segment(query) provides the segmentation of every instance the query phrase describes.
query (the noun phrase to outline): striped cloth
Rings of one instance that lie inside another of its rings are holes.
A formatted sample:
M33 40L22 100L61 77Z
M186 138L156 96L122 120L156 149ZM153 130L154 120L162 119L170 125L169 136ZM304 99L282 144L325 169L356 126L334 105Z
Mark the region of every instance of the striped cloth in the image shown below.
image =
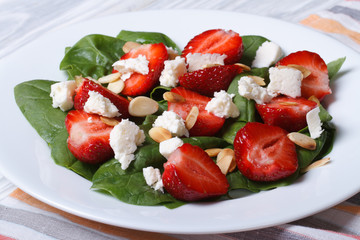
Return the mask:
M41 240L56 239L141 239L182 239L186 240L199 239L244 239L290 239L294 240L311 239L322 239L326 240L339 239L360 239L360 193L340 204L332 208L301 220L278 226L264 229L245 232L208 235L194 235L164 234L140 231L106 225L82 218L62 211L48 205L30 196L18 188L0 200L0 240L23 239L37 239ZM302 24L326 33L338 39L360 53L360 0L346 0L326 10L310 15L301 21ZM0 180L0 187L10 192L7 186L1 186Z

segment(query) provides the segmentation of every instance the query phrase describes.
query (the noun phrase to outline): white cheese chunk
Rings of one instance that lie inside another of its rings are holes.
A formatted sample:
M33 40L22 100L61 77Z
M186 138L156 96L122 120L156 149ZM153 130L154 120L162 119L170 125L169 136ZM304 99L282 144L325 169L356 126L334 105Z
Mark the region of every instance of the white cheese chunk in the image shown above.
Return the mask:
M266 41L257 49L255 58L254 59L252 63L252 67L255 68L259 68L268 67L276 63L282 56L282 51L279 45L269 41Z
M212 64L220 65L224 65L224 61L227 56L226 54L216 54L218 53L212 54L208 53L204 54L198 53L190 53L186 55L186 61L188 65L188 69L190 72L198 70L204 68L204 66Z
M261 104L268 102L275 96L273 95L268 93L267 89L262 87L256 83L253 79L247 76L242 76L238 82L238 91L239 95L244 97L248 99L248 100L253 99L256 103Z
M129 58L124 60L120 60L116 62L112 65L116 71L117 70L121 75L121 80L125 81L126 80L131 77L132 74L136 72L145 75L149 73L149 62L144 55L140 55L136 58Z
M175 49L171 47L166 46L167 51L168 55L178 55L178 51Z
M135 158L134 154L133 154L136 150L138 145L139 147L145 140L145 135L143 131L136 124L132 122L127 119L123 119L120 123L115 126L110 133L110 145L113 150L115 154L115 158L121 163L121 168L125 170L129 165Z
M301 72L301 71L298 70L293 68L279 68L273 67L269 69L269 74L270 82L267 87L268 92L275 95L279 94L283 94L294 98L301 96L301 85L303 76Z
M173 136L184 136L188 137L189 133L186 127L185 126L185 121L178 115L174 112L170 111L165 111L161 114L163 115L158 116L153 125L153 127L162 127L168 130L172 133Z
M185 62L185 58L181 58L180 55L173 60L166 60L164 63L164 68L159 79L160 83L160 85L167 87L175 87L177 86L179 81L179 77L186 73L187 71L186 65Z
M233 103L232 98L236 95L234 94L229 94L223 90L219 91L221 92L215 92L214 94L214 98L211 99L207 104L205 108L208 112L212 113L216 116L223 118L228 118L230 117L235 118L239 116L240 114L239 110L235 104Z
M306 115L306 119L311 138L315 139L319 137L323 131L322 127L322 123L319 116L320 110L320 109L321 108L317 107L308 112Z
M62 111L66 111L70 110L73 106L74 102L73 101L73 97L75 94L76 84L74 80L68 80L70 81L65 81L56 83L51 85L51 90L50 97L52 97L52 104L53 108L57 108L59 107Z
M179 138L177 137L176 137L160 142L159 147L159 151L167 160L173 152L179 147L183 145L183 141Z
M143 168L143 175L147 185L152 187L155 190L161 190L159 191L163 192L163 184L161 174L159 169L151 166L150 166L146 168Z
M85 103L84 107L84 111L88 113L96 114L107 117L111 118L120 116L119 110L117 108L110 100L99 93L95 91L88 91L89 97Z

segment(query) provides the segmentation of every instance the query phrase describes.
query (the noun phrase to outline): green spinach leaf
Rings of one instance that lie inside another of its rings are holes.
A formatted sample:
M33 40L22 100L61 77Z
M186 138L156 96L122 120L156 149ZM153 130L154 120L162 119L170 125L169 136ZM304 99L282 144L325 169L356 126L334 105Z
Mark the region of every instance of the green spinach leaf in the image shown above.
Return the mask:
M346 59L346 57L342 57L327 64L329 79L332 80L333 80L335 76L341 68Z
M172 40L166 35L162 33L154 32L136 32L132 31L122 30L116 37L120 39L125 41L139 42L137 43L145 44L160 43L160 42L164 43L167 47L171 47L179 53L181 53L181 49L177 46L175 42Z
M69 79L74 79L75 76L80 75L85 77L89 76L96 79L103 76L111 73L112 69L112 65L115 61L119 60L124 53L122 49L125 41L117 38L96 34L86 36L81 39L73 46L69 49L67 49L66 53L60 64L60 69L67 71Z
M251 35L246 35L242 37L244 49L243 56L242 54L241 62L246 65L251 66L254 59L255 58L257 49L261 46L264 42L269 41L267 38L261 36Z
M97 170L98 166L95 166L79 162L71 153L68 149L66 141L67 141L68 135L65 125L65 118L67 113L52 107L52 100L50 96L50 88L52 84L56 83L55 81L41 80L33 80L24 82L16 86L14 90L15 99L18 106L25 117L38 133L48 144L51 150L51 155L56 164L70 169L87 179L91 179L94 172Z

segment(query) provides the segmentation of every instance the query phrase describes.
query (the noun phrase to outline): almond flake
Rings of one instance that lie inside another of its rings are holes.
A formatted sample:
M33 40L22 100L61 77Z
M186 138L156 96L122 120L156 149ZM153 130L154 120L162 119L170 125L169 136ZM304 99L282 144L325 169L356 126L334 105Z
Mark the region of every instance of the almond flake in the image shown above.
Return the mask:
M195 124L197 120L197 118L199 114L199 110L195 105L190 111L185 120L185 125L188 130L190 130Z
M142 96L140 96L135 98L130 101L128 109L131 116L140 117L144 117L148 115L152 114L158 111L158 103L154 100L148 97Z
M239 66L245 71L250 71L251 69L252 68L244 64L238 63L233 64Z
M212 148L210 149L206 149L205 151L209 156L210 157L214 157L218 155L223 149L219 148Z
M141 46L142 45L136 42L133 42L129 41L124 44L122 50L123 48L124 53L128 53L129 52L133 49L135 49Z
M311 73L311 71L305 67L300 65L292 64L290 64L286 66L293 68L294 68L302 72L303 76L303 78L304 78L308 77Z
M234 150L227 148L226 148L219 152L219 153L217 156L216 164L218 165L222 173L225 175L229 172L232 172L236 167L235 155Z
M116 80L118 81L110 82L107 87L110 91L111 91L116 94L119 94L124 88L125 84L123 80Z
M75 76L74 81L75 79L76 86L79 87L81 85L85 78L84 78L81 76Z
M116 81L120 79L121 75L119 72L115 72L117 73L113 73L102 77L98 79L98 82L103 83L110 83Z
M329 162L331 158L327 157L325 158L324 158L320 160L316 161L305 168L301 169L301 173L304 173L316 168L323 166Z
M316 148L316 141L310 137L304 134L297 132L292 132L287 135L290 140L297 145L303 148L310 150L315 150Z
M163 95L164 100L165 100L171 103L175 103L184 102L186 101L184 97L178 94L171 92L165 92Z
M164 128L160 127L154 127L150 129L149 132L150 137L155 141L159 143L161 142L172 138L172 135L170 131Z
M320 102L318 98L315 96L313 95L309 97L308 100L313 101L317 103L317 106L320 106Z
M221 66L221 64L206 64L202 66L201 65L201 69L203 69L217 66Z
M113 118L111 118L100 116L100 120L104 123L109 126L116 126L119 122L119 121Z
M256 84L260 86L265 86L266 84L264 78L258 76L254 76L250 75L248 77L253 79Z
M276 66L280 69L287 68L292 68L298 70L302 73L303 78L304 78L308 77L311 73L311 71L303 66L294 64L288 64L290 65L282 66Z
M277 104L287 106L296 106L299 104L295 102L280 102Z

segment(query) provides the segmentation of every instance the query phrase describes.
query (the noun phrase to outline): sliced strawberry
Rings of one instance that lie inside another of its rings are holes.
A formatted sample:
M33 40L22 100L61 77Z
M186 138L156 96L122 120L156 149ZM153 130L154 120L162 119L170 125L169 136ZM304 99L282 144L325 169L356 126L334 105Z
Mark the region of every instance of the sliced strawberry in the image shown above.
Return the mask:
M217 66L206 68L191 72L186 73L179 78L180 85L194 91L206 96L213 97L214 92L217 92L221 90L227 90L234 77L238 74L242 72L242 67L235 65L224 65L222 66Z
M298 162L295 144L288 139L286 131L279 127L269 125L256 122L249 122L237 132L234 142L235 157L239 171L247 178L254 181L275 181L292 175L298 169Z
M211 98L201 95L193 91L186 89L182 87L173 88L171 91L180 95L185 98L186 102L182 102L174 103L168 102L168 111L172 111L176 113L180 116L185 120L193 106L196 106L199 110L199 114L196 121L195 125L189 130L190 136L212 136L216 134L222 127L225 121L225 119L216 116L208 112L205 108L207 104L211 99Z
M228 55L224 61L226 65L235 63L239 61L242 55L243 51L243 44L242 39L239 34L231 30L227 31L222 29L211 29L213 30L208 30L198 35L191 39L184 49L182 53L182 57L186 57L187 54L192 53L208 53L215 54L213 53L224 54Z
M311 110L317 106L316 102L306 99L302 97L297 98L293 98L285 96L280 96L272 99L270 102L263 104L256 104L256 107L264 123L271 125L278 126L290 132L298 131L307 126L306 118L306 114Z
M67 130L69 134L67 141L68 147L71 153L80 161L92 164L95 164L103 162L113 157L114 153L109 143L110 133L113 128L100 120L100 116L95 114L89 114L82 110L71 110L67 115L65 121L65 125Z
M86 78L76 90L76 94L74 98L74 108L78 110L82 110L89 96L88 92L93 91L97 92L107 98L116 106L119 111L121 119L122 118L126 118L130 117L128 110L129 101L123 97L120 96L112 92L103 86L92 81L87 79Z
M161 72L164 67L164 61L168 59L168 55L166 47L163 43L157 43L155 44L144 44L137 48L132 50L121 57L121 60L132 58L136 58L140 55L144 55L149 62L148 69L149 67L149 73L145 75L138 73L133 73L130 78L125 81L125 86L121 93L125 95L132 96L144 95L152 89L158 82Z
M299 51L290 54L282 59L276 64L277 66L281 65L285 66L290 64L294 64L303 66L310 70L311 74L307 77L302 80L301 93L302 97L308 98L313 95L317 97L321 101L324 97L332 92L329 86L329 82L328 71L327 66L323 59L316 53L307 51Z
M222 195L226 193L229 187L227 179L220 169L208 155L204 150L197 146L185 143L171 154L168 160L164 165L164 172L162 176L162 180L165 188L173 197L185 201L195 201L208 198Z

